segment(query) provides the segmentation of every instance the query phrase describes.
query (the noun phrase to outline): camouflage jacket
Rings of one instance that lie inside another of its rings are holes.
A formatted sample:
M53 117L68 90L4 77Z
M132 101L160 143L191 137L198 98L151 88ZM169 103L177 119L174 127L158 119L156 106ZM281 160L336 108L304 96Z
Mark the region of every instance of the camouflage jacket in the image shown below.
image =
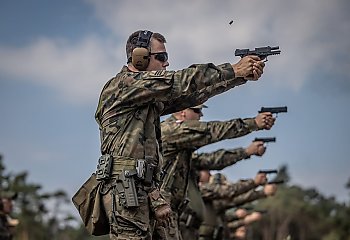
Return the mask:
M7 219L6 214L0 212L0 239L3 240L11 240L12 238L12 234L9 228L9 225Z
M236 220L230 221L226 223L226 227L230 229L231 232L235 231L238 228L242 226L246 225L244 219L240 219Z
M220 183L213 181L214 177L215 176L211 176L210 182L199 185L205 205L206 210L203 214L204 218L199 230L199 235L214 239L217 238L214 233L219 232L221 236L223 233L224 225L223 212L217 211L220 210L222 209L217 207L214 203L218 204L224 202L225 204L227 200L233 198L238 195L248 191L256 187L254 180L241 181L236 183L229 183L228 181L220 182Z
M234 119L227 121L219 122L221 121L201 122L196 120L178 121L172 116L161 123L164 162L163 167L164 172L166 172L162 187L162 189L170 195L172 204L175 208L186 196L187 187L190 180L191 169L205 169L214 170L221 169L230 165L247 156L242 149L230 150L219 150L213 153L201 154L194 154L194 151L203 146L223 140L242 136L258 129L254 119L253 118L241 119ZM193 173L192 181L197 182ZM198 189L198 194L200 194Z
M204 102L209 98L246 82L243 78L235 78L234 72L232 67L229 63L216 66L209 64L203 64L193 65L183 70L177 71L166 71L166 70L142 72L131 72L125 65L118 74L106 83L101 93L95 117L100 129L101 151L102 154L112 154L117 161L113 162L113 172L117 173L122 169L128 165L135 165L134 162L138 159L146 159L147 163L155 165L156 170L154 176L156 181L159 177L159 162L162 162L161 150L160 127L160 116L187 108L191 106L200 104Z
M246 153L244 148L237 148L233 149L220 149L216 151L209 153L193 153L192 156L192 163L191 168L192 168L196 170L221 170L226 167L234 164L241 160L246 159L251 157Z
M217 200L213 200L213 204L216 211L221 213L225 212L228 208L238 207L246 203L254 201L261 198L265 198L266 196L263 190L257 190L253 189L232 198L229 198Z
M215 200L222 200L231 199L237 196L257 187L253 179L252 179L244 181L240 181L236 183L231 183L227 181L223 183L207 182L209 183L200 184L199 186L202 196L203 200L209 202Z

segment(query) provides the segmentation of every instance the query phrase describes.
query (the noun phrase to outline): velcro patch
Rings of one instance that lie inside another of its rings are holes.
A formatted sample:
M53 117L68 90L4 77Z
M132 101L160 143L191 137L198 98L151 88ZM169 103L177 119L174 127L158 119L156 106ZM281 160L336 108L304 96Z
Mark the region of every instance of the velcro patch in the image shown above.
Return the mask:
M144 78L142 79L151 79L160 78L167 79L171 79L174 73L173 71L159 70L155 71L153 71L145 72L142 77Z

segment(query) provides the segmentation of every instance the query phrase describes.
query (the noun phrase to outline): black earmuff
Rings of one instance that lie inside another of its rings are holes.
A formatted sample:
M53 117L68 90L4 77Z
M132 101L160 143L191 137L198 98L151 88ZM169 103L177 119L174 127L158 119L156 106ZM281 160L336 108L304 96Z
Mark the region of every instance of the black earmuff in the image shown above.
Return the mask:
M132 58L131 60L134 67L141 71L143 71L147 69L150 59L150 53L148 49L148 48L150 44L150 40L153 33L153 32L145 30L140 32L136 43L136 47L133 51L132 54Z

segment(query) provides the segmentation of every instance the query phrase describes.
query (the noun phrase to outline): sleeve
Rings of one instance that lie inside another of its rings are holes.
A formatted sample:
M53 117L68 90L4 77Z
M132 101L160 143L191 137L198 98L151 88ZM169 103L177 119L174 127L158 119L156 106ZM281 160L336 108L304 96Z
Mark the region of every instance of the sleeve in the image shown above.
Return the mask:
M227 86L233 84L230 82L235 82L239 85L245 82L239 78L235 78L234 72L230 64L226 64L217 66L210 63L208 64L200 64L192 65L188 68L177 71L168 71L164 70L154 71L144 71L133 75L133 77L126 77L117 86L123 88L122 96L130 103L128 104L142 105L146 102L159 101L167 103L174 104L173 100L184 97L196 104L197 102L196 98L200 92L202 94L205 92L215 92L214 89L221 87L222 91L226 90ZM191 106L189 102L179 101L179 108L185 108ZM203 101L207 100L210 96L203 98Z
M213 200L216 199L218 200L223 199L231 199L236 196L243 193L248 191L256 187L254 180L247 180L249 181L235 183L227 184L208 183L200 185L200 189L202 194L203 199Z
M263 191L259 191L251 190L243 194L241 194L230 199L215 200L214 199L213 204L215 208L218 212L222 212L230 208L237 207L249 202L251 202L261 198L265 198L266 196L264 192Z
M229 222L238 220L240 219L235 212L230 212L229 210L227 211L226 211L224 215L225 217L224 216L225 221Z
M186 91L177 91L175 98L169 98L162 102L166 105L161 115L165 115L182 110L189 107L203 103L209 99L209 98L224 92L235 87L243 84L248 81L243 78L236 78L231 64L227 63L216 66L210 63L211 64L198 64L192 65L186 70L176 72L174 80L174 85L185 81L187 86ZM194 79L198 79L192 84L188 84L188 79ZM203 71L192 72L192 69L197 69ZM215 82L208 79L215 79ZM200 84L198 84L200 80ZM196 91L192 90L196 89Z
M198 153L193 153L192 158L193 159L192 163L193 168L195 168L199 170L203 169L210 170L221 170L226 167L234 164L243 159L246 159L250 157L246 154L245 149L241 148L238 148L234 149L228 149L230 150L221 149L211 153L204 153L196 154Z
M238 219L240 220L236 220L227 222L227 227L231 230L229 231L234 231L240 227L246 225L244 221L244 219Z
M185 121L177 126L172 132L171 138L166 139L167 144L175 144L177 149L185 149L189 148L193 149L197 149L203 146L220 141L226 139L234 138L242 136L247 134L256 129L255 120L252 125L252 119L232 119L232 120L220 122L220 121L205 122L201 122L196 120L191 120Z

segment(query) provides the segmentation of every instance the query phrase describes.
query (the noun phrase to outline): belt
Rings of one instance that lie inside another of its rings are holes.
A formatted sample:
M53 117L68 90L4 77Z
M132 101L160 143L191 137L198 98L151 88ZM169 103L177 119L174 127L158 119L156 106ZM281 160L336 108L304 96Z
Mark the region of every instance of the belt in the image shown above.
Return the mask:
M113 179L114 176L120 175L123 170L133 170L136 168L137 164L137 160L134 158L122 156L113 156L112 170L111 174Z

